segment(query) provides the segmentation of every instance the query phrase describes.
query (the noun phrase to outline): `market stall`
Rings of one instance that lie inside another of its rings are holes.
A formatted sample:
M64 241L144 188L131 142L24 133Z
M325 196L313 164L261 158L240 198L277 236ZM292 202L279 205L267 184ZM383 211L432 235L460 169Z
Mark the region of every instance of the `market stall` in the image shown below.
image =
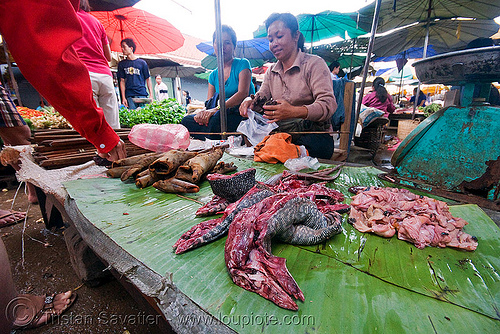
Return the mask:
M150 187L141 190L132 183L103 177L95 177L96 171L92 170L93 177L64 182L64 211L83 239L104 262L133 284L155 307L178 333L207 332L227 333L282 332L344 332L347 328L367 332L413 332L416 328L420 331L463 331L492 332L499 328L498 307L499 297L497 273L500 265L496 252L500 243L500 232L491 219L476 205L459 205L449 201L451 213L470 222L463 230L477 238L479 245L475 251L430 247L419 249L405 241L359 232L348 221L346 213L342 218L342 232L322 244L310 246L296 246L273 241L272 254L287 259L287 268L304 294L306 301L297 303L298 311L286 310L254 293L242 289L233 283L224 263L224 238L177 256L171 249L180 235L197 223L209 218L195 218L195 211L210 199L213 193L207 181L202 182L198 193L177 195L164 193ZM381 171L371 167L344 166L338 178L328 186L341 191L349 204L351 195L347 190L352 186L391 186L377 176ZM256 179L263 181L283 170L283 164L272 165L226 155L221 159L228 163L233 162L241 170L251 167L257 168Z

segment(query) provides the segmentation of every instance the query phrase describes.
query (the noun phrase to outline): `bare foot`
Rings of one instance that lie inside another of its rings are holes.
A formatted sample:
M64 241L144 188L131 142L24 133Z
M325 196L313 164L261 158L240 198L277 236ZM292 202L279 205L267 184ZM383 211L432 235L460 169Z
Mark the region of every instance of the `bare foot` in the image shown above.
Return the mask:
M41 326L49 322L52 318L60 315L70 307L76 299L77 295L71 291L55 295L39 296L24 294L18 296L15 301L15 305L9 305L7 311L13 311L9 314L13 319L14 328L33 328Z
M26 214L25 212L21 212L8 210L1 210L0 208L0 228L3 227L11 225L21 221L26 218Z

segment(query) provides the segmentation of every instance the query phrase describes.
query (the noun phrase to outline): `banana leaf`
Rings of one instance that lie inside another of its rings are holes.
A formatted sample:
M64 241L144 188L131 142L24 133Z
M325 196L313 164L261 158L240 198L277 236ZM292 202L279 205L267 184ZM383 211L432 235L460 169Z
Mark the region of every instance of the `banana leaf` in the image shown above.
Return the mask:
M347 223L347 215L344 215L343 232L322 244L308 247L274 243L272 253L287 259L287 267L305 295L305 303L298 302L299 308L297 312L282 309L256 294L242 289L234 284L227 272L224 261L224 245L226 237L181 255L175 255L171 247L179 237L192 226L211 217L197 218L193 214L201 205L193 200L205 202L213 196L207 181L201 182L199 194L186 194L184 198L171 194L165 194L153 188L139 189L132 183L124 183L119 180L98 178L66 182L65 187L81 213L110 239L101 242L114 242L148 268L161 275L172 275L173 283L189 298L212 317L197 320L209 325L213 321L221 322L238 333L263 333L335 333L356 332L360 333L447 332L500 332L499 306L500 302L500 261L498 257L500 246L500 231L491 219L476 205L452 205L451 212L469 222L464 230L480 239L477 251L469 252L448 248L442 249L428 247L422 250L395 237L388 239L374 235L360 233ZM345 194L346 202L350 203L349 187L354 185L389 186L377 177L379 170L371 167L343 167L341 175L330 186ZM271 165L224 155L222 161L235 163L242 170L252 166L257 169L257 179L262 181L284 170L283 164Z

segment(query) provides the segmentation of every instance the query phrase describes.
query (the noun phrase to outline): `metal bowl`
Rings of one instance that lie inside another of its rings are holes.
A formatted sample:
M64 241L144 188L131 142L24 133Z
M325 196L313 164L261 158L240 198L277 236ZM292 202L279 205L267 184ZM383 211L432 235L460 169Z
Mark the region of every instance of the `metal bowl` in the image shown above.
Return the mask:
M413 63L417 76L421 83L428 84L462 85L468 82L493 82L500 81L500 46L486 47L453 52L427 58Z

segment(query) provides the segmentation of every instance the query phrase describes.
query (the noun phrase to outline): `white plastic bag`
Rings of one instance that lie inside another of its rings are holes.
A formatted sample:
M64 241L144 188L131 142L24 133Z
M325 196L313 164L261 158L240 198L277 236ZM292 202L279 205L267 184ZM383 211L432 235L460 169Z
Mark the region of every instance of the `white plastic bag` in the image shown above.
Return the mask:
M271 131L279 126L275 123L268 123L268 120L264 118L261 114L255 112L248 108L248 119L240 122L237 131L243 133L247 138L250 143L254 146L261 142Z
M310 168L316 170L320 167L320 165L318 159L310 156L301 156L301 157L293 159L289 159L285 161L284 166L288 169L294 172L295 172L299 171L303 169Z
M161 152L166 152L173 149L187 149L190 143L190 138L188 129L184 126L180 124L166 124L162 125L150 124L140 124L133 126L128 136L130 142L138 146L152 151Z

